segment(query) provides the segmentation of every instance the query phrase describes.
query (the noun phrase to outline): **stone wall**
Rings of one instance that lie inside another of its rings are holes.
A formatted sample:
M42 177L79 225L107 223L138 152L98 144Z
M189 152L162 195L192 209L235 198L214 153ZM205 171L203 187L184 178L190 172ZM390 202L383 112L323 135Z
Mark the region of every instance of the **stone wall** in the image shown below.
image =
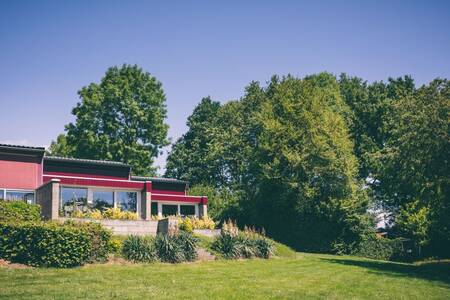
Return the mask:
M111 230L113 234L120 235L156 235L158 226L158 221L140 220L99 220L89 219L67 218L60 218L63 220L75 220L81 222L94 222L102 224L105 227Z

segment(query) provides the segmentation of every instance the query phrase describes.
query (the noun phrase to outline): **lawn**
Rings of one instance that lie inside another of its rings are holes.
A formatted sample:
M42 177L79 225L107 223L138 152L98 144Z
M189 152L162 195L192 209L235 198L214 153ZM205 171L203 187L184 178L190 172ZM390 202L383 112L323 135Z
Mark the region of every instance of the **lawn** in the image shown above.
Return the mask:
M0 299L146 299L150 298L167 299L265 299L269 298L312 299L322 298L341 299L450 299L450 262L417 265L383 262L352 257L296 253L295 257L276 258L268 260L226 261L224 260L173 265L163 264L137 265L94 265L71 269L8 269L0 266Z

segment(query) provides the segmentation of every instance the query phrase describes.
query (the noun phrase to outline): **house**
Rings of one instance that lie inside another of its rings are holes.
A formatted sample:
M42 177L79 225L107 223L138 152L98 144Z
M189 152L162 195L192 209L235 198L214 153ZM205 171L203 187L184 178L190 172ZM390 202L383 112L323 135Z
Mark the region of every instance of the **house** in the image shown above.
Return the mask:
M133 176L129 165L119 162L46 156L44 147L34 147L0 144L0 199L25 201L29 203L36 203L41 205L42 216L47 219L57 219L61 217L69 217L74 209L84 211L91 209L103 209L111 207L118 207L122 210L136 213L141 220L150 220L152 215L164 216L173 215L194 215L200 217L207 214L207 197L187 195L188 182L175 179Z

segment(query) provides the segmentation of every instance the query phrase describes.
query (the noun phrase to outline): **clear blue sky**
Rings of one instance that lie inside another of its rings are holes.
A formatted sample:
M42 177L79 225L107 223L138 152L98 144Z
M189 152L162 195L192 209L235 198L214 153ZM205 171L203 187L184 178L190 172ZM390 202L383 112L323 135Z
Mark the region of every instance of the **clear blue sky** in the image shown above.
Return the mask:
M0 141L32 145L47 145L64 129L64 125L73 120L70 111L78 100L77 92L82 86L99 81L108 67L125 63L137 64L157 77L162 83L167 96L169 135L174 141L186 131L185 120L201 98L208 95L219 101L240 98L245 86L252 80L267 81L272 74L292 74L298 76L325 71L337 74L344 72L373 81L408 74L413 76L417 84L424 84L436 77L450 78L450 1L310 1L154 1L11 1L1 0L0 5ZM164 167L164 156L156 162Z

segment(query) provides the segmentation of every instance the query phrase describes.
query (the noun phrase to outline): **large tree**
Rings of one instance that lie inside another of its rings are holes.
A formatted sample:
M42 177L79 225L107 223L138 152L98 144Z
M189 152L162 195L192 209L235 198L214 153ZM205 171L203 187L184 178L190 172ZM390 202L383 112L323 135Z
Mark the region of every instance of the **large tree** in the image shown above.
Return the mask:
M193 184L199 184L214 185L218 180L217 162L214 162L209 156L211 144L210 144L212 132L214 126L212 125L215 121L220 107L220 103L212 100L209 96L202 99L188 118L187 125L190 130L180 138L173 144L172 149L168 156L165 176L188 180Z
M133 173L139 175L155 175L155 169L152 165L155 157L159 155L162 147L168 144L167 136L168 126L165 122L167 112L166 111L165 96L160 82L150 74L135 65L124 65L120 67L110 67L99 83L92 83L81 89L78 93L81 100L72 111L76 119L73 123L66 125L66 137L60 137L50 148L51 154L85 158L120 161L131 165Z
M271 235L301 249L315 251L331 251L333 246L339 243L350 243L358 239L359 228L367 207L367 200L357 181L357 164L345 119L350 112L340 95L339 86L335 78L327 73L301 79L290 77L280 79L274 76L265 89L254 81L246 88L245 95L238 101L231 101L220 107L214 117L201 128L209 134L201 135L207 142L207 152L195 152L191 155L181 155L175 151L171 153L171 160L178 161L178 165L192 166L209 173L208 177L215 180L211 183L220 191L230 189L240 199L232 204L232 216L242 223L265 227ZM190 126L188 133L194 133Z

